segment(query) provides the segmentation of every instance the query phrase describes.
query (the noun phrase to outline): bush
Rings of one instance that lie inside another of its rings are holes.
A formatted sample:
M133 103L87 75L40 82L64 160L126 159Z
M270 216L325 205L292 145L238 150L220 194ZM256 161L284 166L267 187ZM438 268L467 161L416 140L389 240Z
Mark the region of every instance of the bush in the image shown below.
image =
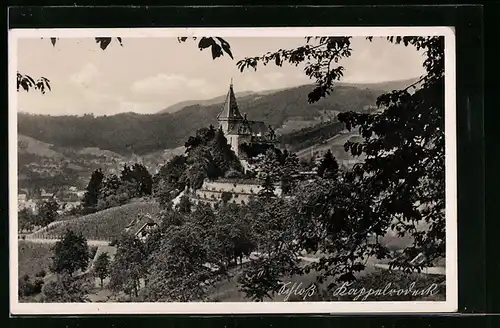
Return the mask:
M38 294L41 293L44 284L44 280L42 279L36 279L34 285L33 284L34 290L33 288L34 294Z
M36 279L34 283L33 283L29 280L29 276L25 275L19 280L18 293L19 296L23 296L25 297L35 295L41 293L44 283L43 279Z
M46 276L46 271L43 269L39 271L36 275L36 277L38 277L42 278Z
M21 296L28 296L33 295L34 286L33 285L29 280L20 279L19 281L18 288L18 295Z
M43 299L44 302L59 302L63 303L72 302L79 302L79 303L87 301L86 295L90 292L92 284L88 279L82 278L75 278L63 275L56 281L52 281L48 283L42 287Z

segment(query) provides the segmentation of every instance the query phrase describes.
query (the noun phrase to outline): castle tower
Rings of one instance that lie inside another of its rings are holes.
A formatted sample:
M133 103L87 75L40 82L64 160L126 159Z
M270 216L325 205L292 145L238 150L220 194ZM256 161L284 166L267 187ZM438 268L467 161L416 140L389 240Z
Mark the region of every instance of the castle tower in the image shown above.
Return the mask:
M221 110L217 117L218 122L220 127L223 131L227 139L228 143L237 156L239 156L239 145L242 140L241 135L241 127L242 123L246 121L242 116L239 110L235 95L234 93L232 79L225 101Z
M217 117L217 119L225 134L231 133L233 129L237 126L239 122L243 120L243 118L239 111L236 99L233 88L232 80L223 106L220 112Z

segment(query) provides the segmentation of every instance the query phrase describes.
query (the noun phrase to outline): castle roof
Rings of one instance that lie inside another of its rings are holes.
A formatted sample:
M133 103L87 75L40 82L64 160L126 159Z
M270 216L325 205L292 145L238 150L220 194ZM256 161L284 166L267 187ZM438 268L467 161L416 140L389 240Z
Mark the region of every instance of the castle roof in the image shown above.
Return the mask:
M216 118L220 121L233 120L242 120L243 118L239 111L239 110L236 99L233 89L233 84L231 83L223 106L222 109Z
M265 123L261 121L256 121L242 120L241 122L235 123L231 130L228 131L229 134L240 134L242 128L246 130L249 129L249 133L248 134L256 135L257 134L261 134L263 135L269 132L269 127L265 125Z

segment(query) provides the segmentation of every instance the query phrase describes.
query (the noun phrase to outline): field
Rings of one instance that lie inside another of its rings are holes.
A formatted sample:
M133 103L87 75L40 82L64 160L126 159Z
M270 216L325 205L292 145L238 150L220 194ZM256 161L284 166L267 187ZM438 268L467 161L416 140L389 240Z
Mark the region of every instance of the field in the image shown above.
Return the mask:
M111 208L84 216L63 221L45 231L37 232L30 236L32 238L40 238L57 239L61 237L68 228L78 233L80 232L89 240L105 240L110 241L119 237L128 224L140 214L145 213L152 214L159 213L160 209L156 203L152 201L140 201Z
M46 244L34 243L26 241L18 240L18 276L21 277L26 274L32 278L39 272L43 269L47 272L49 271L48 269L51 262L52 251L51 250L52 244Z

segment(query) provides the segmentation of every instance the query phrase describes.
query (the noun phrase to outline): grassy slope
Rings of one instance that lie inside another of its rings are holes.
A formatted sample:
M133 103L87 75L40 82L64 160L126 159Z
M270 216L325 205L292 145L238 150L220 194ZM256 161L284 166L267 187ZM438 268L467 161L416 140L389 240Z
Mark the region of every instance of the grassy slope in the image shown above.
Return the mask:
M311 154L315 154L319 152L324 152L330 149L338 160L351 159L352 157L349 153L345 151L344 146L347 140L358 135L357 131L350 131L352 132L343 131L342 133L328 140L322 144L317 144L300 150L295 153L299 159L304 158L310 158Z
M61 158L64 156L51 148L53 147L49 144L38 140L31 137L20 134L18 134L18 141L20 146L18 150L20 154L29 154L36 155L42 157Z
M59 238L68 228L76 232L81 232L88 240L110 240L119 237L128 224L141 213L159 213L159 207L155 202L149 201L139 201L108 209L95 213L77 218L66 220L48 231L35 236L38 238Z
M52 251L51 250L52 244L45 244L33 243L19 240L18 245L18 276L21 277L26 274L27 274L32 278L39 272L43 269L47 272L49 271L48 269L51 262Z

